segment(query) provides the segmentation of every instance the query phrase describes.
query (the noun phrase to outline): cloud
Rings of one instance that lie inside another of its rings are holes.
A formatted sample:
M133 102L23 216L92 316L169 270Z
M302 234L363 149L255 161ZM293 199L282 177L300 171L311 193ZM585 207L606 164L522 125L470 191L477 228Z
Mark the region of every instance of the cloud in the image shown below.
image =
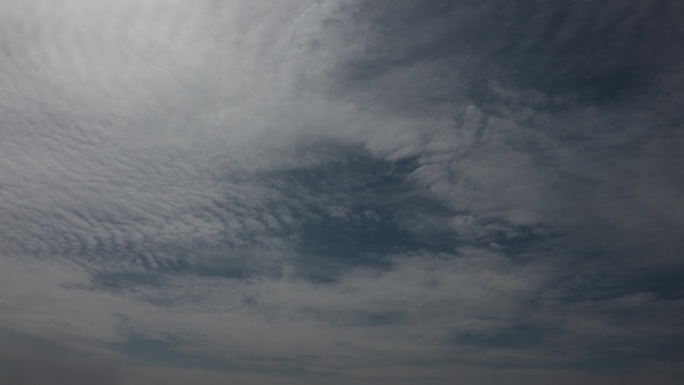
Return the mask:
M299 1L287 3L145 1L95 2L68 0L47 3L8 1L0 3L0 66L0 135L0 249L1 327L71 349L114 355L93 372L115 370L133 384L196 378L219 382L227 376L254 383L371 381L384 383L400 365L409 378L445 382L459 371L465 380L478 383L572 379L598 383L631 366L634 383L654 380L646 372L661 367L664 382L677 375L669 365L681 361L681 350L667 341L678 341L682 290L679 228L683 228L680 129L682 7L673 1L596 3L587 1L544 4L533 2ZM43 356L51 365L60 359Z
M15 383L40 385L45 384L87 384L95 382L107 385L119 384L119 368L114 360L99 357L87 356L81 353L68 350L60 346L30 336L2 330L0 336L2 343L0 354L2 361L0 365L0 376L3 380Z

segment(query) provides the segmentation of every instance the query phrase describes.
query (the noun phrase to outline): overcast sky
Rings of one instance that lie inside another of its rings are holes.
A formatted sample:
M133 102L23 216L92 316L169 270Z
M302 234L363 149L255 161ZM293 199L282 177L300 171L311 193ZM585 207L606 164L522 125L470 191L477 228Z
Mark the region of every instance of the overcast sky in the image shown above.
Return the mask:
M433 0L272 0L0 0L0 383L27 385L286 384L346 385L463 384L681 384L684 380L684 28L684 2L673 0Z

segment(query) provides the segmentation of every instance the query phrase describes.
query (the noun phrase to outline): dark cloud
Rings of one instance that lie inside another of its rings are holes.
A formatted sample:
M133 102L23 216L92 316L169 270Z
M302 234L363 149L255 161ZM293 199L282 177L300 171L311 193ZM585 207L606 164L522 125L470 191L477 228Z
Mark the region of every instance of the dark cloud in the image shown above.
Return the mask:
M423 4L413 1L361 3L356 11L357 21L371 37L362 55L346 63L342 84L359 85L407 69L414 70L413 76L405 78L412 88L406 88L407 84L394 84L397 90L412 91L386 95L390 98L415 96L414 102L430 104L458 96L460 91L478 99L487 81L494 79L516 88L538 90L550 96L572 97L573 102L590 105L638 97L645 91L655 91L651 87L661 74L680 61L678 38L684 32L677 21L683 10L677 2L664 0L645 3L636 1L617 2L561 1L553 4L533 1L452 1Z

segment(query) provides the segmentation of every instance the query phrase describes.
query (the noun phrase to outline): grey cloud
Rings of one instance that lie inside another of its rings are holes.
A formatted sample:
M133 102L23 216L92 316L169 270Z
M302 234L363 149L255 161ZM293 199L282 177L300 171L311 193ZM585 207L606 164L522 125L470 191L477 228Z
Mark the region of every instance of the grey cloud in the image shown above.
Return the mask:
M564 1L548 4L529 1L515 2L492 1L484 3L463 1L422 4L415 1L369 3L359 2L358 23L372 36L363 54L348 62L346 72L352 81L357 78L365 82L382 82L383 77L390 76L399 81L403 78L392 74L411 73L414 77L402 77L413 86L417 78L430 87L419 88L420 92L399 92L388 95L390 101L413 96L424 103L432 104L459 96L464 87L476 101L482 83L490 79L499 79L517 88L534 89L553 96L571 94L583 103L634 96L658 74L679 61L676 41L683 31L675 20L682 10L678 3L670 1L605 3ZM404 84L379 83L403 89ZM420 72L426 68L442 70L438 72Z
M443 1L298 1L291 3L122 1L114 3L70 0L61 2L6 1L1 3L0 146L0 278L0 326L65 344L117 351L126 358L120 382L135 383L241 380L245 383L376 383L427 380L444 384L458 378L475 383L585 382L674 383L682 350L668 341L680 341L682 220L681 134L682 8L676 1L628 2Z
M644 233L645 229L662 228L653 223L665 221L680 228L677 195L661 200L654 196L669 193L682 179L674 174L663 175L663 167L643 167L656 159L671 159L662 137L677 138L676 125L661 125L661 115L653 113L649 96L653 92L658 76L670 76L673 62L662 59L678 49L671 39L682 32L671 20L671 14L682 11L674 2L654 2L639 8L636 3L615 4L565 3L544 6L530 3L451 3L440 6L403 2L396 6L367 6L368 12L360 12L361 25L369 25L374 37L359 61L347 62L357 75L343 76L340 85L355 84L355 76L361 76L360 87L345 91L359 97L369 97L399 113L423 114L432 123L419 126L427 143L418 161L423 164L412 176L418 184L446 200L462 219L475 211L480 218L472 217L469 232L485 233L492 222L542 231L587 236L572 242L596 249L598 241L619 238L626 248L659 247L664 255L677 248L669 230ZM622 80L609 78L620 74L624 66L638 68L640 74ZM451 86L448 94L428 95L442 89L435 82ZM587 231L577 229L592 222L601 228ZM446 76L433 68L450 69ZM631 241L649 239L639 246ZM396 87L415 92L396 92ZM421 102L431 106L427 113ZM420 92L422 84L430 91ZM410 29L414 34L401 34Z
M3 330L0 333L1 346L0 351L0 377L4 381L15 384L43 385L52 384L58 385L75 384L88 384L97 383L107 385L115 385L120 384L120 365L110 357L104 358L72 351L64 348L59 345L30 336Z

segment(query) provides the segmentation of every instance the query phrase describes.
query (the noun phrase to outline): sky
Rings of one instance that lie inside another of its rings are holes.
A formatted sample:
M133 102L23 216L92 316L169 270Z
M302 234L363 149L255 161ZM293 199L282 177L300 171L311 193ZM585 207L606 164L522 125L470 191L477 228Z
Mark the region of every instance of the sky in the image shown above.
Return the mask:
M284 384L311 385L498 384L680 384L684 382L684 125L684 3L676 0L433 0L263 0L0 0L0 382L21 385Z

